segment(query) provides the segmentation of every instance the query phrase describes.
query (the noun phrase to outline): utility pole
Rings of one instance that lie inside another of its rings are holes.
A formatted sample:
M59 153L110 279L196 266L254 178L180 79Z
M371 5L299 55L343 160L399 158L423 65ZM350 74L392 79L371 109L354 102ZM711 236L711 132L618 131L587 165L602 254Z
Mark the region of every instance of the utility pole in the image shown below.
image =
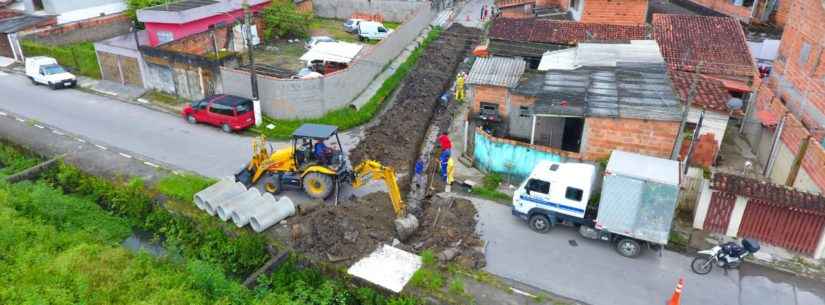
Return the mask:
M256 127L260 125L262 121L261 115L259 95L255 65L253 53L253 46L251 25L252 21L252 14L250 6L248 2L244 1L242 5L244 12L244 21L247 46L250 68L250 78L253 103L253 107Z
M779 124L775 132L773 140L770 151L768 157L767 163L763 170L763 176L768 176L773 166L775 159L775 155L777 151L780 139L786 122L787 112L783 113L783 114Z
M680 124L675 144L672 151L671 160L678 160L681 148L683 141L684 133L684 129L686 125L692 102L695 97L697 89L697 83L699 75L701 69L704 64L704 61L701 61L697 66L695 71L691 78L691 85L689 89Z
M685 163L683 175L686 175L690 166L689 165L690 159L695 147L695 144L699 137L701 128L702 127L705 111L704 107L700 114L698 122L693 134L692 138L687 154L686 154L684 163Z
M786 181L785 185L792 187L798 175L801 165L802 160L804 157L809 146L811 140L813 136L809 134L800 145L799 151L795 157L795 158Z

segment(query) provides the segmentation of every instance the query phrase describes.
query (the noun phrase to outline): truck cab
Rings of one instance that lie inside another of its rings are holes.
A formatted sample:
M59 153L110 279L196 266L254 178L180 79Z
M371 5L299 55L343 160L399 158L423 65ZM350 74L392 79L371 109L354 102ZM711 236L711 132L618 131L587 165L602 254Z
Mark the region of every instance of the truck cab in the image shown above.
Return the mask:
M382 40L388 36L392 31L391 29L387 29L382 23L370 21L363 21L359 23L358 32L359 39L362 41L371 40Z
M584 222L593 222L585 217L588 202L592 193L596 177L596 168L593 164L575 163L561 163L549 161L542 161L534 167L529 177L514 191L512 214L526 221L532 229L538 232L547 232L554 225L560 222L566 222L574 224L580 224Z
M54 58L42 56L36 56L34 57L29 57L25 59L25 69L27 77L36 85L40 84L49 86L52 89L74 87L77 83L76 76L68 72L61 66L58 63Z

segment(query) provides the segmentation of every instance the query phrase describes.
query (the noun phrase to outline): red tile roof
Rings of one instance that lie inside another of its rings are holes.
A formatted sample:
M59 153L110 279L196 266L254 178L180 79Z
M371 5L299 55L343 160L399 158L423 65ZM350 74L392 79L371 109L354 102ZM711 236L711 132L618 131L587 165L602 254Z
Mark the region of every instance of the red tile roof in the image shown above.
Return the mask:
M582 41L623 41L647 39L648 35L644 25L617 25L551 20L531 18L527 19L518 19L498 18L493 21L489 34L489 38L511 41L574 45Z
M495 2L495 6L499 8L504 8L508 7L517 6L528 4L535 4L536 0L496 0Z
M694 71L699 64L704 63L700 69L702 73L751 77L755 73L755 68L746 41L743 29L740 23L731 17L719 17L653 14L653 36L660 46L661 51L664 58L672 68L684 71Z
M724 83L720 81L700 75L696 75L696 88L692 105L696 107L719 112L730 113L727 103L731 96L725 88ZM694 73L670 70L670 74L673 86L680 99L685 103L694 78ZM734 115L740 114L742 113L735 113Z
M769 183L753 179L722 173L715 173L711 183L711 189L735 194L753 199L757 199L765 201L773 205L797 210L801 210L820 215L825 215L825 197L810 193L802 192L781 185Z

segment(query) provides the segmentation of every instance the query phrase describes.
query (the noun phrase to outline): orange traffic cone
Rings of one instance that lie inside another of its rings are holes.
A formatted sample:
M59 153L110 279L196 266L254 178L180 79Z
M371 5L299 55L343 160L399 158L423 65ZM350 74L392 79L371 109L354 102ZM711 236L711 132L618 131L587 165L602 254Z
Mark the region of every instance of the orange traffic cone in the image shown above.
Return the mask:
M677 284L674 292L672 296L668 302L667 301L666 305L679 305L680 303L681 296L682 292L682 288L684 287L684 282L683 278L680 278Z

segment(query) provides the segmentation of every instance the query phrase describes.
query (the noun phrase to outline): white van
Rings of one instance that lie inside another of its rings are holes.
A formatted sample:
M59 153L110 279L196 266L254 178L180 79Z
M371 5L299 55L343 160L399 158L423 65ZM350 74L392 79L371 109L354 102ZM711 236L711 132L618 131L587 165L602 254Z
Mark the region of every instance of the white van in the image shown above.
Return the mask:
M25 60L25 70L26 74L34 85L41 84L46 85L53 89L72 87L76 86L77 82L76 76L68 72L62 67L57 62L54 58L42 56L38 56L34 57L27 57Z
M369 21L363 21L359 23L358 34L360 41L371 40L381 40L387 37L392 31L391 29L387 29L382 23Z
M584 218L587 207L596 179L596 168L593 164L577 163L560 163L549 161L540 161L535 167L529 176L515 192L513 198L513 208L518 216L527 216L536 208L543 209L560 216L571 216L577 218Z

